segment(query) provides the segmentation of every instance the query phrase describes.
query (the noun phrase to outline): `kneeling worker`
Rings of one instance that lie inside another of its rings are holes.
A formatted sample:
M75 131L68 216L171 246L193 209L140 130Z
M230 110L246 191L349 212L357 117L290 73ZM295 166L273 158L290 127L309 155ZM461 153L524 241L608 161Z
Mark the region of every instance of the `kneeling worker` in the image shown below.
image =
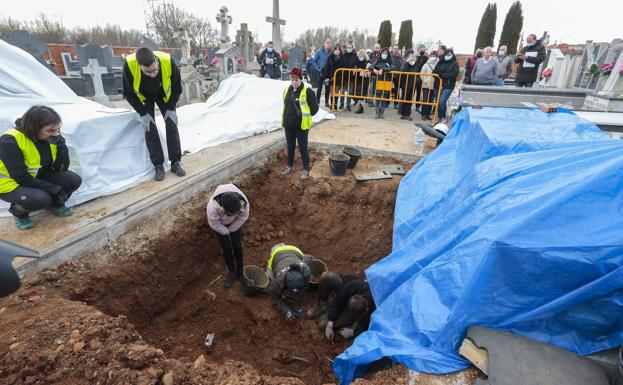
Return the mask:
M302 307L304 295L309 282L310 270L305 261L303 252L297 247L281 243L274 246L271 251L271 255L268 261L266 270L270 281L268 289L273 306L282 314L287 322L292 322L295 316L304 319L304 311Z
M371 314L376 309L369 286L367 281L353 276L332 272L324 272L318 284L319 293L318 302L308 315L313 318L319 316L319 326L325 330L325 336L332 341L334 337L334 329L338 329L341 336L345 339L355 337L368 329Z

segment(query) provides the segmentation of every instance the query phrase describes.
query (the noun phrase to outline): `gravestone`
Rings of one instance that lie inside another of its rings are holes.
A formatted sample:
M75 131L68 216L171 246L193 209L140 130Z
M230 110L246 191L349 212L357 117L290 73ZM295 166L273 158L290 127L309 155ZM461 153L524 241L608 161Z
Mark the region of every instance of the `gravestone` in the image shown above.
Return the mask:
M216 51L215 55L218 59L219 75L219 81L221 81L233 74L238 72L238 66L236 58L240 56L233 46L230 42L231 40L228 34L228 27L232 22L232 17L227 14L228 10L226 6L222 6L217 14L216 19L221 25L221 32L219 49Z
M279 0L273 0L273 13L272 17L266 17L266 22L271 23L272 25L272 42L273 40L275 50L282 53L281 25L287 25L285 20L280 19L279 12Z
M296 44L289 49L288 50L288 71L295 67L298 67L302 69L305 67L305 53L302 47Z
M552 74L546 84L548 87L563 88L564 86L564 81L566 77L567 64L569 59L564 55L560 49L554 48L549 51L548 54L549 58L546 65L543 67L548 68L552 68Z
M107 68L109 72L116 72L121 73L125 62L125 59L120 55L114 55L112 47L104 47L104 64Z
M248 25L245 23L241 23L241 29L237 31L236 40L236 45L239 49L240 53L246 64L253 62L253 38L251 33L248 29Z
M19 48L27 52L35 58L39 62L51 71L56 74L57 72L54 66L48 63L44 57L44 54L49 54L47 46L45 42L37 36L33 35L26 31L16 30L6 35L3 40L10 44Z
M65 71L67 77L82 77L81 68L78 61L73 59L70 52L62 52L61 57Z
M87 67L91 62L92 59L97 61L96 65L97 64L101 66L106 66L106 49L98 45L90 44L86 44L82 45L75 45L77 59L81 68ZM106 67L109 72L111 71Z
M228 34L228 28L229 24L231 24L233 20L231 16L227 14L229 9L225 6L221 6L219 12L216 16L217 22L221 24L221 28L220 39L221 43L229 43L231 40Z
M95 91L93 98L97 102L108 106L112 106L109 99L104 92L104 88L102 79L102 75L107 73L107 68L99 65L97 59L89 59L88 65L82 68L83 73L91 76L93 80L94 91Z

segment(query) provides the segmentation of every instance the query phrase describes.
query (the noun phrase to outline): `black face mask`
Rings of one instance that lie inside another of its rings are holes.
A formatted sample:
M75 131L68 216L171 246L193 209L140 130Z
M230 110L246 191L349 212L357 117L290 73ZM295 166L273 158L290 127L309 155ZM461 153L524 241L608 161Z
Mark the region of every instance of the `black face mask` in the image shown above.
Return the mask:
M477 58L481 58L483 57L483 53L482 52L478 52L476 55Z

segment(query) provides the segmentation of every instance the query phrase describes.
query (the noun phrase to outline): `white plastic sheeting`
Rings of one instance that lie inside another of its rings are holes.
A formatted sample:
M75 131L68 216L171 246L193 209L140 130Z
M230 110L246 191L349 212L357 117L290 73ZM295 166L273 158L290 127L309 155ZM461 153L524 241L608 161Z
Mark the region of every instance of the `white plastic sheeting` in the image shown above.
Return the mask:
M67 140L71 158L71 169L82 175L83 183L67 204L72 206L95 198L120 192L152 177L153 169L145 144L144 135L134 111L129 109L107 107L76 95L64 82L39 63L26 52L0 40L0 129L1 133L13 127L15 119L22 115L31 105L42 104L56 109L63 119L62 132ZM182 152L196 152L208 147L261 133L277 130L281 127L282 92L289 82L262 79L246 74L237 74L222 82L216 92L204 103L193 104L177 108ZM165 154L166 148L163 119L158 116L156 120ZM315 124L324 119L335 119L333 115L321 109L314 119ZM8 204L0 200L0 216L8 215Z

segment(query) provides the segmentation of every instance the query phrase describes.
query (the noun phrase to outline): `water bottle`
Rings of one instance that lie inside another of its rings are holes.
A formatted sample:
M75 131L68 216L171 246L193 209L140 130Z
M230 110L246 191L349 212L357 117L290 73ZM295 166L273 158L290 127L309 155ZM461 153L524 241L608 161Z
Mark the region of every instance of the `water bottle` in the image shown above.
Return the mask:
M416 127L416 129L414 137L413 150L416 155L423 155L424 151L425 135L421 129L422 128Z

